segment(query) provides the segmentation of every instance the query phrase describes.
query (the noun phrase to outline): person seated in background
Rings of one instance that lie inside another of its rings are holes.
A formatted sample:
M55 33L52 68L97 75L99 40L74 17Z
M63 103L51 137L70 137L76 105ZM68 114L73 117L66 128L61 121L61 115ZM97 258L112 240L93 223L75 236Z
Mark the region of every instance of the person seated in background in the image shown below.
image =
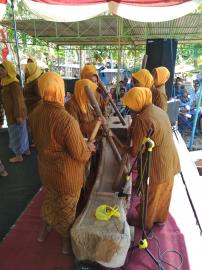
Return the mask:
M116 99L116 87L112 84L109 90L112 100L115 101Z
M66 104L66 103L72 96L72 94L70 92L66 91L65 94L64 100L64 104Z
M127 90L123 87L121 88L120 89L119 98L122 98L124 95L126 91Z
M196 108L200 93L200 84L199 82L195 82L194 85L194 89L191 90L190 95L190 105L191 109L192 109Z
M170 74L169 70L165 67L158 67L153 70L152 73L154 80L154 84L152 88L152 100L153 104L159 107L163 110L167 112L167 98L165 84L168 80L170 76Z
M175 97L179 97L183 94L184 86L182 83L181 79L179 78L180 77L176 78L176 82L175 82L173 91L175 92L173 92Z
M86 162L89 160L92 151L95 151L95 147L94 142L85 142L77 121L64 109L64 96L65 92L63 79L60 75L54 72L49 72L43 74L39 79L38 84L43 102L32 111L30 115L30 123L33 136L38 152L38 165L40 178L45 192L45 197L41 209L42 213L43 225L38 237L38 242L43 242L46 238L51 228L54 228L63 238L62 254L66 254L71 253L70 230L75 220L76 214L76 209L84 179L84 170Z
M119 92L121 88L122 90L124 88L125 90L124 82L122 79L120 82L119 80Z
M183 108L188 111L190 110L190 99L188 93L189 92L185 89L184 89L183 93L179 98L180 102L180 106L179 104L180 108L184 109Z
M132 147L128 150L132 156L136 156L141 150L143 140L147 135L150 128L154 129L151 138L155 144L152 154L152 161L148 193L148 205L145 228L150 230L156 222L160 225L166 222L168 214L174 180L174 176L180 172L180 164L178 154L173 139L173 135L169 119L167 113L158 107L152 104L152 94L149 88L138 87L134 87L125 94L122 99L123 104L127 106L135 115L132 120L131 127L131 135ZM145 202L141 196L141 201L139 214L137 222L140 227L142 226L142 216ZM138 164L139 180L143 179L146 181L148 176L141 173L142 169ZM143 164L143 169L145 165L149 166L149 164ZM145 190L142 190L141 194L144 194ZM143 162L145 160L143 155Z
M132 87L131 83L127 82L129 81L127 77L124 77L123 84L124 89L125 87L126 93L131 87L132 89Z
M125 116L126 115L128 111L126 107L127 106L123 106L121 98L123 97L126 92L126 89L123 87L122 86L119 90L118 100L117 105L117 107L122 116Z
M141 69L137 72L134 72L132 75L133 85L136 87L146 87L150 89L152 89L152 88L154 81L153 82L153 77L150 72L146 69Z
M65 105L65 107L68 113L74 117L78 122L82 133L84 137L89 139L96 124L97 120L98 120L95 112L93 108L90 104L89 100L84 88L86 86L88 86L93 93L95 93L98 87L97 85L88 79L84 79L76 81L75 86L74 93L71 99L69 99Z

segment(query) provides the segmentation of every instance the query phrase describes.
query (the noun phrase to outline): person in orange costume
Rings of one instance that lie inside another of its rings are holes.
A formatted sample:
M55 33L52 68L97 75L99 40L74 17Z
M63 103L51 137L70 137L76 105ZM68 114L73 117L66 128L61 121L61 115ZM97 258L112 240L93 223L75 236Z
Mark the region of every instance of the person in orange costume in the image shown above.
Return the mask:
M95 83L98 86L96 92L95 91L95 96L97 100L102 112L104 116L107 116L106 110L106 106L109 102L108 96L107 96L104 98L103 99L102 93L102 89L104 86L100 79L95 66L90 64L86 64L83 68L80 73L81 79L88 79Z
M68 112L78 121L81 131L84 137L89 139L95 126L98 119L95 112L93 108L90 104L90 102L84 88L87 86L95 93L98 86L94 83L88 79L81 79L83 80L78 80L75 85L74 93L71 99L66 102L65 107Z
M167 112L167 98L165 84L168 80L170 76L170 74L169 70L165 67L158 67L153 70L152 73L154 80L154 85L152 89L152 100L153 104L159 107L163 110Z
M77 121L64 109L64 97L65 93L64 86L64 82L61 76L54 72L46 72L38 79L39 88L43 102L39 105L31 112L29 117L32 133L38 152L38 161L39 173L45 192L45 198L42 207L42 218L44 223L37 241L43 242L52 226L63 238L63 253L67 254L71 252L70 235L70 229L74 222L76 214L76 209L84 179L84 171L86 162L89 160L92 151L95 151L95 146L93 142L85 142Z
M130 108L136 114L132 121L131 128L131 136L132 146L130 149L131 156L136 156L140 152L143 140L146 136L150 128L154 129L151 138L155 142L155 147L153 148L151 166L149 191L148 194L148 205L145 229L151 229L155 223L161 224L165 222L168 215L168 213L174 180L175 175L180 172L180 166L179 159L173 139L172 129L170 123L167 113L158 107L152 104L152 94L149 88L138 87L134 87L127 92L122 99L123 104ZM141 218L139 214L138 224L141 225ZM141 199L141 211L143 208L143 202ZM138 169L140 173L140 168L138 168Z
M135 87L145 87L151 89L153 85L154 81L153 82L153 78L150 72L146 69L142 69L138 71L133 73L132 76L133 83Z

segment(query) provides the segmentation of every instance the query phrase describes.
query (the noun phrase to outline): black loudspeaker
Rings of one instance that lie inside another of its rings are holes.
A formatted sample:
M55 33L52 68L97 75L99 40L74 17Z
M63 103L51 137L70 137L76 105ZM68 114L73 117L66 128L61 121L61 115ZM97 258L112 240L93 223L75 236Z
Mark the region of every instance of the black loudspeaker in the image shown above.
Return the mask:
M64 78L65 90L65 92L69 92L73 94L74 90L75 84L78 79L74 78L76 79L70 79Z
M167 83L166 84L166 88L168 99L172 97L173 89L174 70L176 58L177 46L177 40L175 39L149 39L147 40L146 49L146 53L148 56L146 67L150 72L155 68L161 66L167 67L170 72L170 77Z

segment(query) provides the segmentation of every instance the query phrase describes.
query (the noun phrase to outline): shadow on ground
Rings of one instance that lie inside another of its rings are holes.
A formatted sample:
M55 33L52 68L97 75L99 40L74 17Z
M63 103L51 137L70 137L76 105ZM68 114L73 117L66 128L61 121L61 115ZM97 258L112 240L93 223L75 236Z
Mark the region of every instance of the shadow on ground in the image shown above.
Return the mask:
M36 156L36 150L32 150L31 156L25 157L23 163L11 164L7 160L14 155L8 148L8 134L7 129L0 129L0 158L9 174L8 177L0 177L0 240L2 240L16 220L39 189L40 187L40 180L38 174Z

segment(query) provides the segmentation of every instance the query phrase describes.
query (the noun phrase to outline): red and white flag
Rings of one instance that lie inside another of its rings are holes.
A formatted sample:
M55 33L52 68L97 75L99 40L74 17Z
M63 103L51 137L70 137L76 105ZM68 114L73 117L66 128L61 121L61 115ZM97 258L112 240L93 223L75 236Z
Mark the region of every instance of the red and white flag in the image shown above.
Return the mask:
M131 0L116 0L112 1L108 0L23 0L28 9L33 12L37 16L46 20L57 21L69 22L80 21L88 19L104 13L110 13L132 20L146 22L152 22L172 20L185 15L195 10L197 6L201 1L201 0Z
M69 22L80 21L88 19L104 13L111 13L122 17L128 19L137 21L148 22L152 22L165 21L175 19L183 16L191 12L193 12L202 1L202 0L112 0L114 1L106 0L23 0L23 1L28 9L37 16L43 19L52 21L65 22ZM7 0L0 0L0 21L5 13L6 8Z

